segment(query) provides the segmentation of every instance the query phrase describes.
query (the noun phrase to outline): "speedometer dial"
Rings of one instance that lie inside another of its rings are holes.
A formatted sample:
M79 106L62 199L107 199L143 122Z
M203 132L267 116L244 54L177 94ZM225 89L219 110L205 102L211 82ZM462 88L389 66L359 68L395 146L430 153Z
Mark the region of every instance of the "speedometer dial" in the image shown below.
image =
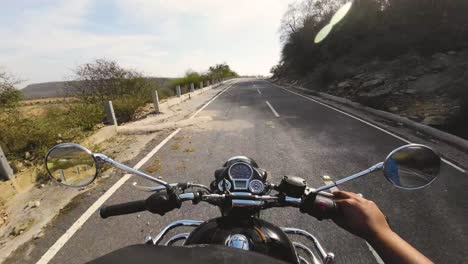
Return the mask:
M237 179L247 180L250 179L253 173L253 172L252 168L248 165L244 163L235 163L230 167L229 172L230 177L234 180Z

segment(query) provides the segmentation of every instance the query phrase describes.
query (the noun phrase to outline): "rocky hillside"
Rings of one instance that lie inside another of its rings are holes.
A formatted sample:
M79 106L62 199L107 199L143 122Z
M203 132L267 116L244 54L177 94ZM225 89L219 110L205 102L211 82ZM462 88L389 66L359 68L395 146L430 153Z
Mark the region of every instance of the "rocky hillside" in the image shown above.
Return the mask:
M338 62L318 69L308 77L297 80L287 80L298 83L304 87L347 98L365 105L394 113L399 115L468 139L468 50L432 54L432 56L424 57L418 55L408 54L389 61L375 60L362 65L348 65ZM317 82L317 76L334 76L334 79L325 84Z

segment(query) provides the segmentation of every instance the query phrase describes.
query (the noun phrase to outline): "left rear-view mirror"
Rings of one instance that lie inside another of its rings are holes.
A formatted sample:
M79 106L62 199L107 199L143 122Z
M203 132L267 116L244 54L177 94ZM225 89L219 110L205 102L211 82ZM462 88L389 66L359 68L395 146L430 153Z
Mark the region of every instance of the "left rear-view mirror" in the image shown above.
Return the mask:
M97 176L98 172L97 162L91 151L80 145L72 143L64 143L55 146L51 149L49 151L46 157L46 166L49 176L55 181L62 185L70 187L83 187L93 182Z

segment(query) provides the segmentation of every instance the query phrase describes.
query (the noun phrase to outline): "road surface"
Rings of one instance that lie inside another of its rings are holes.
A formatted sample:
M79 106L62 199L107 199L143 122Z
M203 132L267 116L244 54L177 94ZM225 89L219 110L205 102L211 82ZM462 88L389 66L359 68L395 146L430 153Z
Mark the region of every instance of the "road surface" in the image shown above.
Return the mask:
M277 182L285 174L301 176L312 186L323 186L322 175L329 175L335 180L359 171L383 160L391 150L406 143L364 123L264 81L251 79L239 81L208 105L198 116L212 116L212 121L182 129L163 146L142 168L160 162L161 168L156 174L171 182L196 181L207 185L213 178L213 172L231 156L242 155L253 157L261 166L270 172L270 181ZM441 176L431 187L413 192L396 189L378 172L344 185L339 188L361 193L366 197L374 200L389 218L392 226L399 234L437 263L468 263L468 228L467 205L468 176L445 164ZM142 242L146 235L155 233L173 220L182 219L205 220L219 215L218 209L205 204L194 205L184 204L182 208L169 213L162 217L148 213L116 217L103 220L95 213L83 225L61 248L49 263L82 263L124 246ZM319 221L292 208L264 210L263 218L280 226L288 226L306 229L316 235L326 249L336 254L338 263L379 263L366 243L338 228L330 221ZM57 220L55 226L47 231L45 237L35 242L35 247L30 249L25 259L10 259L8 262L35 263L101 193L95 193ZM130 185L134 180L143 185L149 183L134 177L121 187L106 201L106 205L146 198L148 194L135 189Z

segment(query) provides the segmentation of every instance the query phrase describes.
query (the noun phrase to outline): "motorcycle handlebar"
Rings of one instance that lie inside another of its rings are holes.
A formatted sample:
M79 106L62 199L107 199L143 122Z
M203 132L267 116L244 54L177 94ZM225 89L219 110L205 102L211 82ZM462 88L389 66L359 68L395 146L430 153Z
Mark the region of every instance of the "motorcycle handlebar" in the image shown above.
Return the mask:
M140 201L136 201L119 204L103 207L101 208L99 212L100 216L104 219L113 216L128 214L130 214L140 212L147 210L146 204L146 200L138 200Z
M198 195L194 193L184 193L177 195L177 202L167 196L166 192L152 194L148 199L104 207L99 211L102 218L119 215L135 213L147 210L153 213L163 215L167 212L180 207L180 202L185 201L195 201L201 198L200 200L215 204L228 198L232 199L232 206L239 207L259 207L263 208L288 206L299 207L301 212L315 217L320 220L333 218L338 212L338 208L334 200L333 195L326 193L310 193L304 199L286 196L281 197L266 195L253 195L246 193L218 194Z

